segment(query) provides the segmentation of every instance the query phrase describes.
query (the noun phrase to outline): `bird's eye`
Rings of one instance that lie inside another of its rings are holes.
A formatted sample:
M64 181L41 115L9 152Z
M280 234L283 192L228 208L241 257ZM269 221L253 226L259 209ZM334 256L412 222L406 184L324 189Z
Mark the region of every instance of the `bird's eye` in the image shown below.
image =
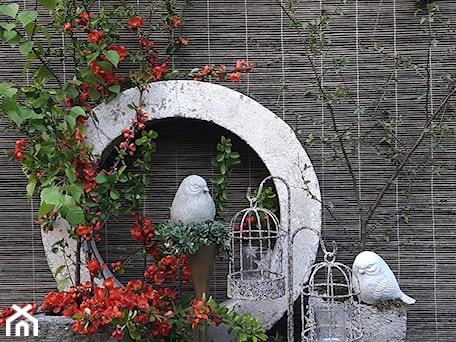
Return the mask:
M195 185L192 185L190 188L191 191L193 192L197 192L199 190L199 186Z

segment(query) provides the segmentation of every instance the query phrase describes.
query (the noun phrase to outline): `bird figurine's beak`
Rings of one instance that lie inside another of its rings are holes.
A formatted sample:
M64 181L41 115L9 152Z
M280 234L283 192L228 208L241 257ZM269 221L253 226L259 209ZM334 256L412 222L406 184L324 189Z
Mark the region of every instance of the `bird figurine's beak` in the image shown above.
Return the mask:
M209 193L209 188L207 187L205 187L203 188L204 192Z
M365 273L364 272L364 270L362 269L358 269L358 272L361 274Z

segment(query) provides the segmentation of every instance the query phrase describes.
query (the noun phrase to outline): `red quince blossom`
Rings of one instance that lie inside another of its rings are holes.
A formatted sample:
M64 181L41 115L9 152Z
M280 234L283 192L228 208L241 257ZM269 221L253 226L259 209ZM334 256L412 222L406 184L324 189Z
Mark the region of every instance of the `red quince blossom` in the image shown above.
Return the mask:
M16 160L21 161L23 161L25 158L23 151L23 149L27 146L27 142L25 139L21 139L16 141L14 150L13 151L13 156Z
M181 18L177 17L175 17L171 19L171 23L173 27L178 27L181 23Z
M241 74L238 72L234 72L230 74L230 77L231 81L236 82L240 82L241 80Z
M123 332L119 329L118 328L112 333L112 337L117 340L122 340L124 336Z
M144 19L138 16L134 16L136 17L133 17L129 20L127 28L130 29L136 29L142 27L144 24Z
M101 31L94 29L96 30L91 31L88 35L88 40L91 42L95 44L97 44L102 41L101 40L104 35L105 34Z
M76 19L76 24L80 25L84 25L88 24L90 19L93 18L93 13L88 12L84 12L80 14L78 19Z
M16 314L16 310L15 310L11 307L5 307L0 310L0 326L2 326L6 325L6 320L11 316L15 314ZM36 312L37 306L35 303L30 303L32 307L31 308L28 312L31 314L33 314ZM23 305L18 305L22 308L26 307L29 304L21 304Z
M86 266L92 276L99 276L101 275L101 271L106 268L106 264L104 263L100 264L98 260L96 259L92 259L88 261Z
M127 54L127 50L124 46L120 45L114 46L116 45L110 45L108 48L108 50L112 50L116 51L119 55L119 61L124 61L126 58Z

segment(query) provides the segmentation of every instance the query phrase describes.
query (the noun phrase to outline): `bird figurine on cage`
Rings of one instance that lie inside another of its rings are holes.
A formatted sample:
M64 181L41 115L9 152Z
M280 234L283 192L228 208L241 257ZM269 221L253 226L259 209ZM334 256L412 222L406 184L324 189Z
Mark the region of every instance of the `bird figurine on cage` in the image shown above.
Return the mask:
M354 261L352 269L356 279L354 279L354 287L358 290L360 299L363 302L367 304L375 304L379 302L394 299L399 299L407 304L411 304L415 303L415 299L402 292L397 281L395 276L385 261L376 253L369 251L363 251L357 255Z
M172 222L176 223L180 222L184 224L211 222L214 220L215 214L215 205L210 193L205 179L197 175L191 175L183 179L175 195L170 208L170 218Z

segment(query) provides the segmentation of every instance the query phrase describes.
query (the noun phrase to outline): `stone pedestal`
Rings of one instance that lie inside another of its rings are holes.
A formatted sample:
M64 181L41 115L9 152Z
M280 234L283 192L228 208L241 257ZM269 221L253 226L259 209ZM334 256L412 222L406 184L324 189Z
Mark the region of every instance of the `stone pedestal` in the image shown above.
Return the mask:
M402 342L406 340L407 322L407 305L400 301L393 300L380 303L376 306L367 305L363 304L361 307L361 318L363 330L363 337L362 342Z
M73 321L71 318L60 316L49 316L42 314L37 314L33 316L38 319L39 333L38 337L29 336L21 341L36 342L40 341L53 342L112 342L117 341L110 336L114 330L113 326L108 326L101 329L96 333L92 335L82 335L72 330L72 325ZM126 341L131 341L128 337L123 340Z

